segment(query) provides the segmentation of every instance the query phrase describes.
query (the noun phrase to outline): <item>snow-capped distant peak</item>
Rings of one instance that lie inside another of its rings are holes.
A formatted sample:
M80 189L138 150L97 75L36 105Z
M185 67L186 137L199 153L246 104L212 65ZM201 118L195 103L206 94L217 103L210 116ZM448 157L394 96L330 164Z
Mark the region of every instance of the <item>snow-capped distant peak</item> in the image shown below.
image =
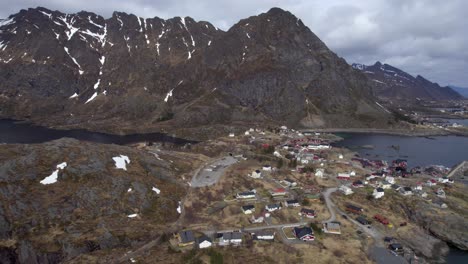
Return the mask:
M352 66L354 69L363 70L365 70L367 66L363 64L357 63L353 63Z

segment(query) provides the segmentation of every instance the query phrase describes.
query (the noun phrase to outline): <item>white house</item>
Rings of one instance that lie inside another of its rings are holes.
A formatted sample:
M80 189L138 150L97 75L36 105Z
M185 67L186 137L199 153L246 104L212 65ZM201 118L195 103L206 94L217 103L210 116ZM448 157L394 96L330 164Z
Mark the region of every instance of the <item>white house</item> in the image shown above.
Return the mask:
M344 158L342 154L339 154L338 157L338 159L343 159Z
M264 230L260 230L255 233L252 234L256 239L261 240L274 240L275 234L275 232L274 231Z
M229 137L235 137L235 134L233 133L229 133Z
M379 199L384 196L384 189L382 188L376 188L375 190L374 188L373 194L372 194L375 199Z
M383 181L379 184L381 188L386 189L390 189L392 185L391 183L385 180Z
M269 165L264 165L262 168L262 170L267 171L271 171L272 169L273 168Z
M408 196L413 195L412 189L409 187L404 187L400 189L400 193L405 196Z
M253 214L251 213L255 212L255 206L253 205L245 205L241 207L241 208L245 215L246 214Z
M356 176L356 172L354 171L352 171L348 174L352 177Z
M312 144L310 146L309 144L307 148L310 150L322 150L329 149L332 147L329 145L324 145L320 144L316 145Z
M442 183L449 183L449 179L446 177L441 177L437 179L439 180L438 181Z
M254 191L247 191L249 192L245 192L237 193L236 196L237 199L252 199L256 198L256 192Z
M353 194L353 192L351 188L347 186L343 185L339 187L339 189L343 194L348 195Z
M212 240L205 236L203 236L199 238L198 237L197 242L198 246L200 249L207 248L211 247L212 245Z
M274 151L273 155L274 155L275 157L282 158L282 156L278 151Z
M250 176L251 177L257 179L262 177L262 175L260 170L256 170L252 172Z
M391 184L395 184L395 178L390 176L386 176L385 179L385 180Z
M219 245L223 246L225 245L234 244L238 245L242 243L242 233L240 232L225 232L227 233L222 233L222 235L219 240Z
M268 204L270 205L266 205L265 209L269 212L271 212L281 209L281 205L279 204Z
M322 178L324 177L324 170L322 169L317 169L315 173L316 178L317 177Z
M280 183L281 183L289 187L293 187L297 186L297 182L293 181L295 180L287 179L287 178L285 179L280 181Z
M338 173L337 178L338 179L345 180L349 180L350 178L350 174L348 173Z
M255 216L252 216L250 220L251 220L252 223L263 223L264 221L264 217L262 216L257 217L259 218L255 218Z

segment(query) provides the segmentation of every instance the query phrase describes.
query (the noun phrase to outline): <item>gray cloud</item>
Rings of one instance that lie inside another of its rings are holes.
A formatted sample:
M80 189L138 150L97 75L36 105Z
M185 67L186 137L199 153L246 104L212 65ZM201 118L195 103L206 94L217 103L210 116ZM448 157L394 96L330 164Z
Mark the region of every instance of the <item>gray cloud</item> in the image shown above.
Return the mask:
M415 75L419 74L442 85L452 84L468 87L468 76L465 72L468 68L468 21L464 13L468 8L468 1L462 0L441 1L437 0L362 0L358 1L338 0L239 0L235 1L205 0L196 1L190 0L109 0L105 1L85 0L18 0L0 0L0 17L6 17L24 8L40 6L69 13L85 10L97 13L109 18L113 11L122 11L144 17L155 17L168 18L176 16L190 16L197 20L206 20L225 30L241 19L263 12L274 6L289 10L298 17L333 50L349 62L373 63L377 60L391 64Z

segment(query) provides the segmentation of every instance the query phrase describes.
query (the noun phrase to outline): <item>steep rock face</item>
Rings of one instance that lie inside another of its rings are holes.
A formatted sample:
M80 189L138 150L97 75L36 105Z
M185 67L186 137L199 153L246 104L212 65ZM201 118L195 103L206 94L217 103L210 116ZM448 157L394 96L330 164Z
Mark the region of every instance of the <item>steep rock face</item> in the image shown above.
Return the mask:
M435 83L429 81L421 76L414 77L403 71L390 65L377 62L373 65L353 64L354 68L364 72L370 78L370 85L374 87L376 95L384 99L392 99L410 101L414 101L418 99L431 100L439 101L440 100L458 100L464 98L450 87L442 87Z
M424 229L436 237L457 247L462 250L468 250L468 241L466 240L468 227L468 223L464 220L464 216L459 214L449 213L437 211L429 206L423 201L418 201L414 207L408 206L402 206L404 211L410 220L415 222Z
M225 33L207 22L197 22L188 17L164 20L157 18L146 19L117 12L109 19L90 13L65 14L43 8L21 10L1 23L0 44L1 116L24 118L51 125L105 129L116 122L139 129L143 120L146 127L155 128L174 125L187 126L239 122L269 122L308 126L382 126L388 124L389 114L377 105L364 75L356 72L332 52L297 17L276 7L265 13L242 20Z
M0 259L19 260L20 263L57 263L81 254L101 249L105 250L117 247L126 247L140 241L146 241L158 234L165 232L179 217L177 209L186 189L175 178L169 162L158 160L151 155L129 147L85 143L69 139L63 139L42 144L32 145L3 145L0 151L0 253ZM114 158L124 154L130 159L126 166L126 170L117 168ZM46 178L50 184L43 184ZM55 173L55 183L51 177ZM65 162L66 166L57 167Z

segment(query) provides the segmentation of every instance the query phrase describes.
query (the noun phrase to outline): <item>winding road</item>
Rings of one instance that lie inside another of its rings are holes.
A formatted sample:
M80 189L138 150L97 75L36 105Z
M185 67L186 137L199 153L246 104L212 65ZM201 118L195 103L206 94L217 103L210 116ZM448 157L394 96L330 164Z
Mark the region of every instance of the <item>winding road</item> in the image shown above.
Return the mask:
M338 190L337 188L328 188L322 193L328 209L331 215L329 219L323 222L323 223L337 220L336 219L336 212L346 216L348 221L352 223L365 233L374 239L375 245L371 248L369 253L372 259L373 259L379 264L402 264L407 263L403 257L391 254L389 250L385 248L383 241L384 236L377 230L371 226L362 225L344 212L338 209L334 203L332 202L330 197L332 193Z

